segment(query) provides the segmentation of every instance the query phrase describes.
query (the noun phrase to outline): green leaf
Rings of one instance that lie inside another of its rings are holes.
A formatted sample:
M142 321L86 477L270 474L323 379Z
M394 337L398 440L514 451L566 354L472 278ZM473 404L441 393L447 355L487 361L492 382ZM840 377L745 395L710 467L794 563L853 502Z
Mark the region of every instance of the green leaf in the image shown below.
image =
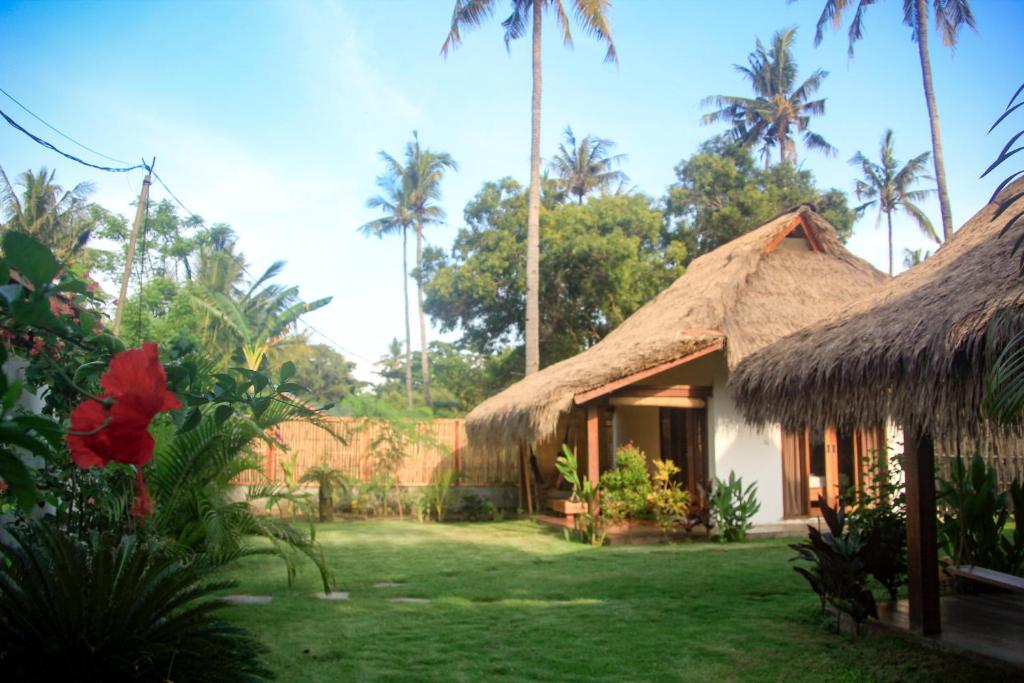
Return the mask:
M0 477L8 486L8 495L13 495L20 507L26 510L34 506L38 499L33 478L29 469L19 457L7 450L0 450Z
M298 394L308 393L308 389L300 384L294 383L283 383L277 387L278 393L288 393L294 395L300 395Z
M27 235L19 232L9 231L3 237L3 248L8 266L32 283L37 289L49 284L60 270L61 264L45 245Z
M253 401L252 408L255 418L259 419L270 405L272 401L272 397L262 397Z
M287 361L280 367L279 379L279 383L285 383L296 374L296 367L292 361Z
M229 404L219 404L214 412L214 419L217 426L222 426L234 413L234 408Z
M190 431L195 428L201 423L202 417L202 411L197 407L193 407L188 412L186 417L177 431L177 434L182 434Z

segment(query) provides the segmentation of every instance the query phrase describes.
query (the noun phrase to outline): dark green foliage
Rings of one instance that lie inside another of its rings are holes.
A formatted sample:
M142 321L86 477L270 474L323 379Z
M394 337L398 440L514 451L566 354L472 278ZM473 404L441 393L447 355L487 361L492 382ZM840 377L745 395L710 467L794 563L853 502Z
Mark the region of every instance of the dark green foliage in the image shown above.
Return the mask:
M846 525L852 535L868 540L862 557L867 571L887 589L891 599L896 599L899 588L906 583L907 573L906 542L907 529L904 485L900 458L891 458L883 451L863 459L865 475L861 487L853 487L844 498L844 503L850 506L852 510L846 517Z
M303 483L315 483L318 487L318 516L320 522L332 521L334 513L334 493L336 489L344 494L350 493L352 489L352 481L341 470L329 467L326 463L309 468L299 480Z
M462 496L459 511L462 517L469 521L490 521L495 520L498 514L497 510L492 502L485 498L475 494L466 494Z
M46 525L8 535L0 550L6 568L0 576L0 666L5 680L30 682L75 681L103 683L110 681L168 681L211 682L256 681L272 677L259 660L266 650L243 629L220 621L215 614L225 604L210 598L214 592L232 584L206 580L202 572L165 554L159 546L135 536L93 535L85 544L75 541Z
M1011 512L1009 503L1012 497L1014 505L1024 500L1020 482L1015 480L1008 491L998 491L996 472L976 453L967 464L959 457L951 463L949 479L939 479L937 494L943 509L940 517L939 538L943 548L957 565L968 564L1013 574L1024 574L1024 537L1018 524L1012 536L1007 534L1006 525ZM1018 522L1022 516L1019 506L1013 511Z
M616 457L616 467L605 472L601 477L601 498L602 512L612 520L650 518L648 498L652 491L652 486L647 470L646 455L630 443L618 450Z
M752 519L760 509L760 504L756 497L757 485L754 481L744 489L742 479L735 476L735 472L731 471L727 480L716 479L709 501L719 530L718 540L724 542L741 542L746 540L747 533L753 526Z
M808 524L808 542L790 545L798 554L797 560L804 560L811 563L810 567L798 566L793 569L806 579L820 599L823 613L827 602L837 609L837 620L840 613L846 613L859 625L869 617L878 618L876 602L868 584L868 575L865 559L867 544L856 534L845 530L845 515L841 503L836 510L831 508L823 498L819 498L820 511L829 529L825 534Z

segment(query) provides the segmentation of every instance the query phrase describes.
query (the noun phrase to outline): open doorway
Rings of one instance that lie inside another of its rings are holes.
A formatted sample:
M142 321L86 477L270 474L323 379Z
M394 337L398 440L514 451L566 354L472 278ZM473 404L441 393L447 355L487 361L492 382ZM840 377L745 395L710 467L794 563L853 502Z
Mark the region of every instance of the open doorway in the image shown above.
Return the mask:
M659 408L661 459L673 462L680 470L675 479L679 485L686 488L692 496L698 496L698 485L703 483L707 476L706 419L706 408L666 408Z

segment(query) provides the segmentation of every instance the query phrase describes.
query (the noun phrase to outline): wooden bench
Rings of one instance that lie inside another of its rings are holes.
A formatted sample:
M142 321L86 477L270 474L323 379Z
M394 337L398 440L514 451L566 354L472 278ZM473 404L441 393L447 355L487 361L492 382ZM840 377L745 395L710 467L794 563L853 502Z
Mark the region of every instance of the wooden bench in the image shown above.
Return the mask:
M1024 592L1024 578L973 565L955 565L947 568L947 572L952 575L1013 591Z
M548 501L549 506L555 511L562 514L571 522L577 514L582 514L587 511L587 507L585 503L578 501L574 501L567 499L553 499Z

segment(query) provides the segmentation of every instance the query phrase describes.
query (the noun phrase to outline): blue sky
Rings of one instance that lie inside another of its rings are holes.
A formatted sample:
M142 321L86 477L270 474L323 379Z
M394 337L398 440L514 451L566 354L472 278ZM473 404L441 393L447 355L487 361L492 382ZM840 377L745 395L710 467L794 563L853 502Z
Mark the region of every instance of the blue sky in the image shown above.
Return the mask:
M333 294L335 302L308 318L371 378L369 361L383 355L388 340L402 333L400 243L360 237L357 227L376 216L364 204L375 191L379 149L398 154L415 128L426 146L450 152L461 166L443 185L448 225L434 227L429 242L447 247L461 223L462 208L483 182L507 175L529 179L530 43L518 42L506 53L498 20L465 34L463 45L445 60L438 55L450 18L452 0L367 0L347 2L0 2L0 85L57 128L107 155L128 160L157 156L157 171L187 206L207 220L232 224L255 271L280 258L288 261L283 280L298 284L307 300ZM845 32L829 33L818 49L811 43L822 0L703 1L619 0L610 15L621 64L603 64L603 48L579 34L573 51L564 48L553 30L544 41L543 155L554 153L564 127L613 139L629 159L623 168L641 191L659 198L674 178L673 167L721 128L700 125L700 99L713 94L747 94L747 86L734 71L760 38L786 26L799 26L795 52L802 76L819 67L831 72L819 94L827 99L827 114L816 122L817 131L840 149L835 159L800 150L800 163L814 172L820 184L850 191L856 172L846 161L859 149L874 158L883 129L892 127L901 160L931 148L917 54L895 0L872 7L854 59L847 59ZM933 34L932 57L955 224L959 226L986 202L995 183L977 178L1008 137L984 134L1021 80L1023 1L974 0L977 30L964 32L954 53ZM58 157L5 126L0 132L0 163L10 174L45 165L56 168L61 183L95 182L95 201L128 216L142 176L96 173ZM885 236L871 215L861 220L849 247L884 270L886 262ZM102 161L59 139L2 97L1 108L32 131L91 160ZM912 225L900 217L896 224L896 250L928 246ZM938 226L937 203L925 207Z

